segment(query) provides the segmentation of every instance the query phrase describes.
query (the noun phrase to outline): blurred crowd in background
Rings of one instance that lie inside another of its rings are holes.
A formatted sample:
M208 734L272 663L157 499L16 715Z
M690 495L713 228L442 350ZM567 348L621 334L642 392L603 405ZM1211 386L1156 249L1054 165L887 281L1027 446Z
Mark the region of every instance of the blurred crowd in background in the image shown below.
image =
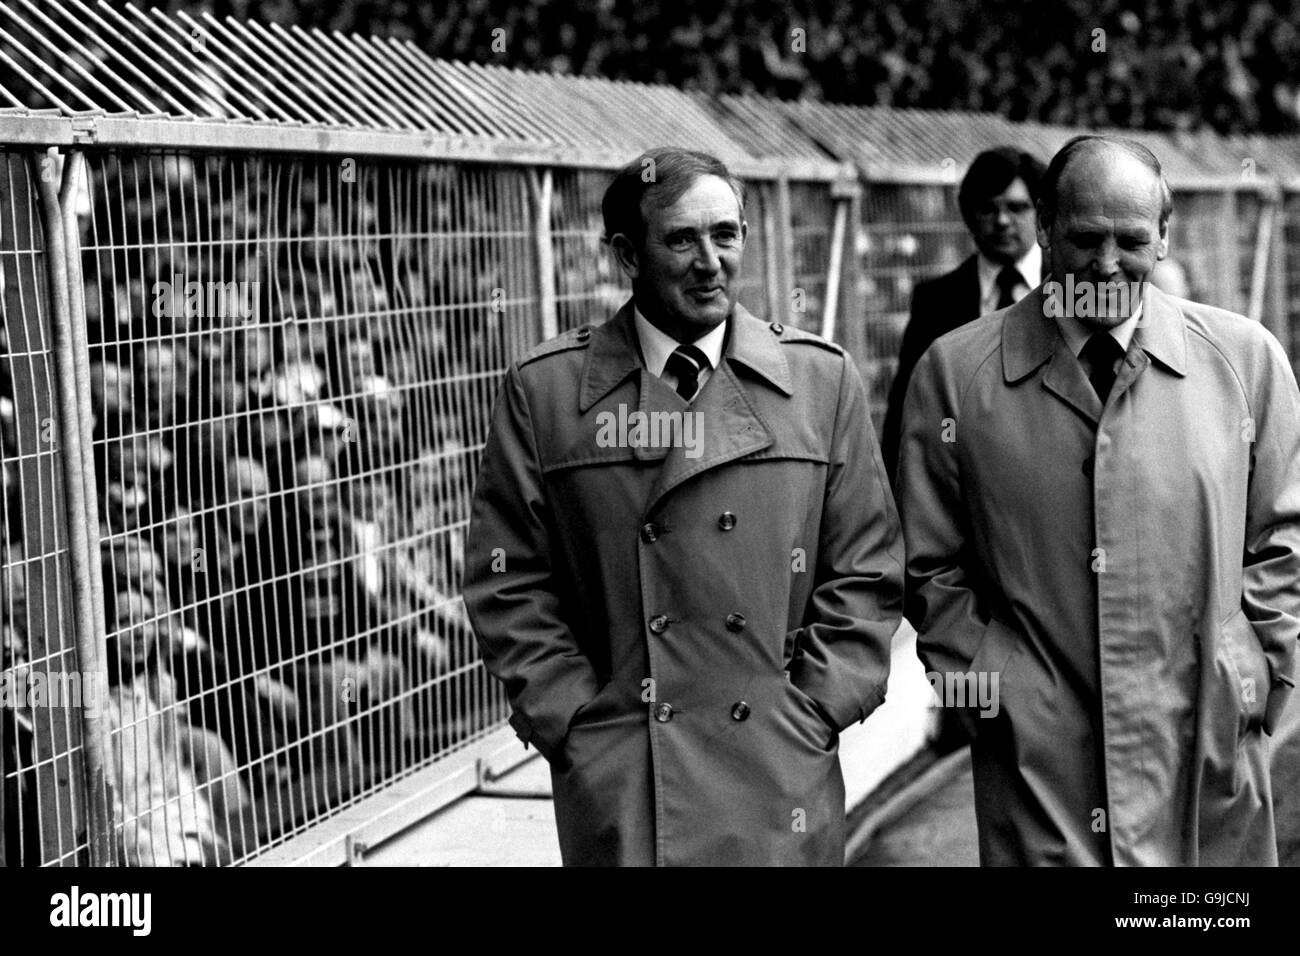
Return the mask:
M129 863L227 862L485 726L491 702L462 685L474 660L458 594L465 504L472 481L471 447L482 441L498 363L503 360L502 314L491 307L493 288L518 288L505 273L497 198L474 171L424 164L379 175L363 165L349 185L334 162L297 164L170 156L93 162L94 198L82 219L82 235L111 704L117 809ZM29 622L41 619L43 602L26 594L23 534L35 503L17 494L22 463L7 323L0 323L0 431L5 491L2 669L41 663L47 651L29 641ZM33 824L36 807L31 708L4 710L5 727L7 830ZM174 277L240 282L248 298L226 300L215 315L171 282Z
M199 11L408 38L435 57L675 85L712 92L749 92L838 103L996 112L1015 120L1157 129L1212 128L1222 132L1293 132L1300 128L1300 0L1257 0L1212 5L1185 0L1072 0L1044 4L1025 0L787 0L730 0L704 5L624 0L172 0L157 0L172 10Z

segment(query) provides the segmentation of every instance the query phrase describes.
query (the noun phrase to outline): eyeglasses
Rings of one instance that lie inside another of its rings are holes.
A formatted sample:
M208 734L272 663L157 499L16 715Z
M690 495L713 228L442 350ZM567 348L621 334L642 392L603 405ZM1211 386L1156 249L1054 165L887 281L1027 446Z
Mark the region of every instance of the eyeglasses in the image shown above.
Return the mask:
M1032 203L1020 200L1006 201L998 201L990 200L976 207L976 215L982 218L993 219L1004 213L1013 217L1022 217L1032 213L1034 208Z

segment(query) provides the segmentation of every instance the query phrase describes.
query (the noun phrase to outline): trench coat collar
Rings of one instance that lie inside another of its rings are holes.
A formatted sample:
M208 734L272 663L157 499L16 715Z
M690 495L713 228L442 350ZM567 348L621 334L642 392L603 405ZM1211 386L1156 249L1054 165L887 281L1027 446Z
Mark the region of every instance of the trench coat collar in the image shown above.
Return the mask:
M1009 384L1022 380L1055 354L1064 342L1056 323L1048 316L1044 303L1044 285L1040 286L1008 309L1002 332L1002 353L1004 380ZM1186 323L1175 300L1148 282L1143 293L1143 312L1133 338L1140 348L1167 369L1180 377L1186 375Z
M1067 345L1057 323L1047 314L1043 284L1008 309L1002 328L1002 353L1004 381L1010 385L1022 380L1050 360L1048 368L1043 377L1043 386L1095 425L1101 420L1103 408L1082 367ZM1122 368L1112 389L1112 396L1117 397L1127 389L1153 359L1178 377L1184 376L1186 363L1186 329L1181 311L1171 298L1148 283L1143 293L1143 311Z
M585 412L627 378L643 367L636 337L633 300L629 299L610 320L593 331L581 382L579 411ZM793 394L789 368L777 338L771 329L737 303L734 308L727 342L717 374L730 362L745 366L788 397Z
M1177 376L1185 377L1187 364L1186 355L1186 321L1175 299L1148 282L1143 295L1143 311L1135 333L1135 339L1140 347L1153 359Z

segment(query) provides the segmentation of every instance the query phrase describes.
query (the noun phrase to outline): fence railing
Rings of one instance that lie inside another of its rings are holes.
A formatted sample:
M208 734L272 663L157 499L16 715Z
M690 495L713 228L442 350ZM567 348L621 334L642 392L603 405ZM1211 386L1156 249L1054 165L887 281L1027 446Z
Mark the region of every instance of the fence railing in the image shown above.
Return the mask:
M995 117L946 116L688 95L672 89L432 60L409 44L87 2L0 3L0 275L0 548L0 858L7 864L343 863L526 756L505 723L507 702L480 665L458 593L470 493L499 376L524 348L563 329L604 320L627 295L627 285L600 242L599 200L610 171L649 147L669 142L717 152L747 181L749 234L741 298L754 312L830 335L851 349L883 404L914 281L957 263L968 247L951 199L963 165L980 149L1010 140L1052 149L1073 131L1015 126ZM1289 141L1240 142L1153 140L1179 191L1173 250L1185 260L1197 296L1262 317L1290 344L1300 331L1300 151Z

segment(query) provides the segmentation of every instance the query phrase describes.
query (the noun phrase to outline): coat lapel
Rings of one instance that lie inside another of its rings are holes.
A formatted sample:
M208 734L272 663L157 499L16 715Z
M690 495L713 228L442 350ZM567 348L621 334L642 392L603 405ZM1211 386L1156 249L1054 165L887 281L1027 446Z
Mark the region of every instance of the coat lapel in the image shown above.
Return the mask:
M593 330L583 369L578 411L585 413L602 398L619 385L630 375L644 369L636 339L633 300L629 299L610 320ZM644 403L645 390L643 386L640 390Z
M1042 284L1006 311L1002 335L1002 356L1005 383L1012 384L1021 381L1047 362L1048 367L1042 377L1043 387L1094 425L1099 421L1102 410L1101 403L1076 357L1072 355L1055 321L1046 313Z
M762 379L766 385L787 396L792 394L789 369L775 336L768 327L737 305L733 314L731 332L723 359L691 406L680 405L689 412L700 414L701 455L689 459L681 446L669 449L647 503L647 513L666 495L692 477L771 446L775 440L772 429L759 412L741 376L751 373ZM664 386L664 390L680 402L675 393Z
M1043 289L1041 285L1009 310L1003 326L1002 352L1005 382L1012 384L1026 377L1046 361L1050 363L1043 376L1043 386L1095 425L1100 421L1102 406L1078 359L1071 354L1055 322L1046 313L1043 303ZM1112 390L1112 401L1129 388L1153 361L1176 376L1184 377L1186 366L1186 328L1181 312L1174 300L1148 283L1143 292L1143 313Z

